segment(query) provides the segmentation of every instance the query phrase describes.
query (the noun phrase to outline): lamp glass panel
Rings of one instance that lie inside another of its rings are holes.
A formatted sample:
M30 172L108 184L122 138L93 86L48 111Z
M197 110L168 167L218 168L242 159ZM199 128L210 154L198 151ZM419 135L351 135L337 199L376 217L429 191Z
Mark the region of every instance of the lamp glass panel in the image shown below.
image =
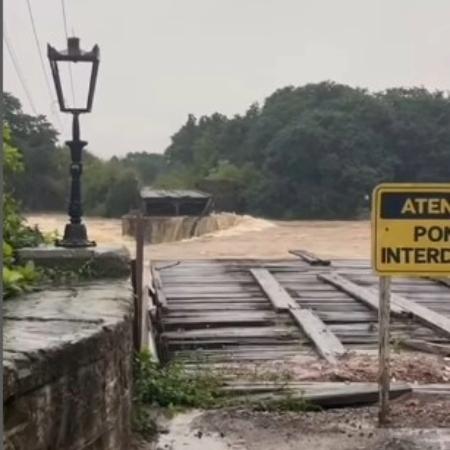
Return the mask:
M90 82L93 63L89 61L72 62L70 61L59 61L58 66L63 94L66 108L73 109L85 109L87 106Z

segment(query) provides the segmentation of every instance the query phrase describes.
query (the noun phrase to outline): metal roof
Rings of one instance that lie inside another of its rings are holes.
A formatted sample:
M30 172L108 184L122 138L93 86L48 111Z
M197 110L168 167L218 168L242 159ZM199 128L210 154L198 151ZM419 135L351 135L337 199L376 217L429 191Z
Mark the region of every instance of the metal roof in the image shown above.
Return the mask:
M204 199L211 198L209 194L200 191L194 190L174 190L154 189L150 187L143 187L140 192L141 198L146 199L168 198L172 199L181 198Z

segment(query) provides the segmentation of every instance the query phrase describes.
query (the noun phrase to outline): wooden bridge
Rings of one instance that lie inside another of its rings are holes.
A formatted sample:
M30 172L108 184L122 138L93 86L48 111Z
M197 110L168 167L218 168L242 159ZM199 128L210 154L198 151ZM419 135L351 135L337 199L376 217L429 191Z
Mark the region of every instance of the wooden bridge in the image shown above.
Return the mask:
M207 364L219 364L235 362L248 362L298 360L314 356L335 365L344 354L374 353L378 345L378 293L377 278L366 261L344 259L327 261L303 251L293 251L297 258L281 260L210 260L154 261L151 266L156 313L154 319L157 345L161 359L167 361L176 358L189 362L200 360ZM414 278L395 278L392 283L392 312L391 339L409 347L433 352L450 353L450 284L448 280L438 280Z

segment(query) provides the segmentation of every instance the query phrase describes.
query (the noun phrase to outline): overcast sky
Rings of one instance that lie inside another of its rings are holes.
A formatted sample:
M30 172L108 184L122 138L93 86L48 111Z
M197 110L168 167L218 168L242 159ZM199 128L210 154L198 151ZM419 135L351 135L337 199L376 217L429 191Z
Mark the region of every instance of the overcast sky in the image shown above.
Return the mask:
M82 137L89 141L89 149L101 158L124 154L130 151L163 152L170 142L170 137L185 121L189 113L199 116L217 111L229 115L244 112L253 101L261 102L276 89L284 86L331 80L376 90L394 86L424 86L430 89L448 90L450 86L450 0L65 0L69 32L80 37L82 49L98 43L101 50L101 62L93 113L82 117ZM32 31L26 0L4 0L5 27L37 109L60 129L53 112ZM66 47L61 0L30 0L47 70L46 46L47 42L61 49ZM5 47L4 89L19 97L26 112L31 110ZM68 117L64 117L66 133Z

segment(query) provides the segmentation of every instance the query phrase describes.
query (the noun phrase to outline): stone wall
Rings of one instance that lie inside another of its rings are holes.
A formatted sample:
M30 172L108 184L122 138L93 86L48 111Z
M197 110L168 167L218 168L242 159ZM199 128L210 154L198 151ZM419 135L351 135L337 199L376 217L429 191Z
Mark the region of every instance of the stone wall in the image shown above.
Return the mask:
M203 235L209 233L229 228L237 224L241 216L230 213L222 213L220 214L214 214L203 217L186 216L166 217L154 217L147 216L143 217L144 223L144 237L146 242L154 244L177 241ZM122 235L135 236L136 224L136 217L133 215L127 215L122 217Z
M4 397L5 423L4 446L6 450L118 450L128 448L130 429L132 375L132 325L133 303L129 280L116 279L38 292L4 302Z

